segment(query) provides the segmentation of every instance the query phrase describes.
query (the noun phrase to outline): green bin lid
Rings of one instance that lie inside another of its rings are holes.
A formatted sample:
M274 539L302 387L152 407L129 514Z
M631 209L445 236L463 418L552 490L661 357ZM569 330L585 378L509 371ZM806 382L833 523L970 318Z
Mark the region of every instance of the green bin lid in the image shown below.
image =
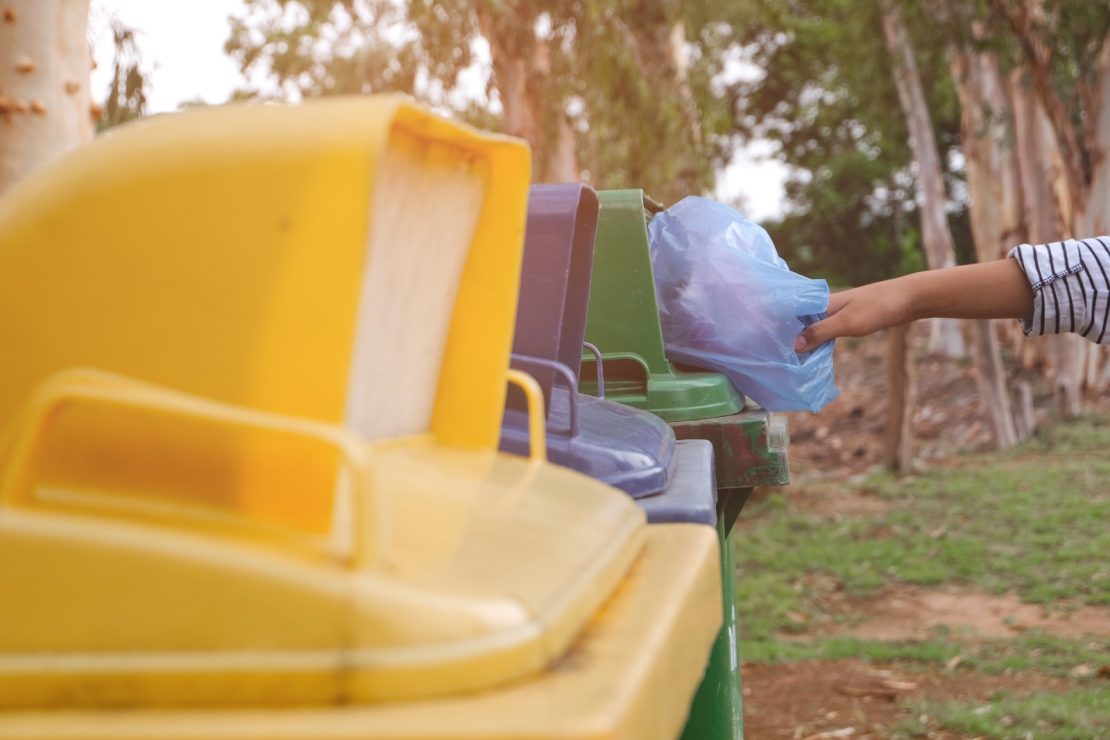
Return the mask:
M600 207L585 339L600 348L604 362L606 398L649 411L668 421L685 421L712 418L736 413L744 407L745 399L721 373L681 369L666 359L656 300L646 222L663 208L638 189L605 190L599 193ZM584 355L580 386L584 393L596 392L592 355Z

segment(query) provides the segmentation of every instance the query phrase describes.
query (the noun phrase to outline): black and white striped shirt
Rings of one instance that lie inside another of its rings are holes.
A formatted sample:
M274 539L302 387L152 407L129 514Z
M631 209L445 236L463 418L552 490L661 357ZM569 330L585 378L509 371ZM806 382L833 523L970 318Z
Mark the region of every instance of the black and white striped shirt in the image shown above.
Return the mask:
M1078 240L1069 240L1040 245L1023 244L1011 249L1009 256L1017 260L1030 282L1034 295L1032 319L1021 320L1025 334L1035 336L1065 332L1075 332L1094 342L1110 344L1110 238L1104 236Z

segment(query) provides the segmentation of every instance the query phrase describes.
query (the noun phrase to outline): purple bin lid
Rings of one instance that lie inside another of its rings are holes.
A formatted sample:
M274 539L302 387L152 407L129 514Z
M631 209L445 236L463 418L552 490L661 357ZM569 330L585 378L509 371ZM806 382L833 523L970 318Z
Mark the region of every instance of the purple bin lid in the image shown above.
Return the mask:
M596 190L580 184L532 185L529 195L524 252L513 348L513 353L563 362L577 377L584 333L595 235L599 208ZM550 408L550 390L556 380L551 369L532 367L527 370L534 375L544 391L545 408ZM507 404L514 409L525 410L523 394L511 387ZM565 357L572 357L574 362L567 362Z
M654 495L665 488L670 478L675 439L673 431L655 415L576 393L587 314L599 204L597 193L588 186L577 184L531 186L513 351L513 366L534 375L543 390L547 417L548 454L552 462L573 468L624 490L635 497ZM514 386L508 389L500 449L518 454L528 454L526 401Z
M649 523L695 523L717 526L716 501L716 484L714 468L713 445L707 440L689 439L678 441L674 453L674 472L668 485L661 494L637 500L638 504L646 513Z

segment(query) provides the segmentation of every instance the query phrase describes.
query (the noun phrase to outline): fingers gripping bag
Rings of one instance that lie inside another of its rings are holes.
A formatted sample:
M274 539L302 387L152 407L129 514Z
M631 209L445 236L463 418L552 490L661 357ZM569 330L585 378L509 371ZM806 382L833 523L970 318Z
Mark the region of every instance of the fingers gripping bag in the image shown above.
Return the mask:
M830 297L827 281L807 278L790 271L766 231L723 203L700 197L688 197L651 219L648 227L659 312L667 356L674 361L724 373L739 390L768 411L818 411L837 397L832 357L834 345L830 341L807 353L796 353L793 342L805 326L826 316Z

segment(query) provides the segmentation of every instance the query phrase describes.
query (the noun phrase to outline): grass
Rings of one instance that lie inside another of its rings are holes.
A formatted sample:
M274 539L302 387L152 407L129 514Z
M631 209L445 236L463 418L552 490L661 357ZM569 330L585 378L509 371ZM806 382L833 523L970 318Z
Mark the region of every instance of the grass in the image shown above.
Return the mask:
M902 722L895 730L894 737L926 737L931 730L939 727L971 737L998 739L1023 738L1052 738L1056 740L1088 740L1110 736L1110 688L1104 686L1085 688L1064 693L1044 692L1016 697L1000 693L988 703L952 702L918 702L912 706L913 717Z
M1110 420L1088 419L1061 428L1015 451L963 460L904 482L880 475L862 484L869 492L892 501L890 512L838 521L793 508L783 493L751 506L741 518L743 529L736 539L739 605L745 642L766 642L780 632L798 631L820 608L821 597L834 588L862 597L895 582L932 586L958 583L996 593L1015 592L1026 602L1043 603L1064 600L1110 605L1110 526Z
M989 640L978 642L960 642L938 639L920 641L886 642L865 640L854 637L839 637L793 642L754 641L742 643L740 651L745 660L759 662L784 662L789 661L859 659L877 662L897 662L941 667L959 655L959 670L973 670L989 674L998 674L1030 671L1067 678L1077 665L1090 665L1094 674L1110 665L1110 645L1099 639L1071 639L1033 631L1018 638Z
M835 592L864 597L897 583L931 587L957 585L998 594L1011 592L1032 603L1109 605L1110 596L1110 418L1092 417L1054 428L1014 451L957 459L906 481L878 474L855 487L890 504L871 513L841 517L813 513L804 507L822 488L810 488L806 499L779 492L745 509L736 543L741 640L740 653L746 661L834 660L852 658L937 670L959 655L958 670L992 674L1030 672L1069 678L1074 691L1018 697L999 694L986 703L926 702L912 706L914 716L897 729L901 736L924 736L939 727L966 735L993 738L1110 738L1110 688L1100 675L1110 663L1110 647L1105 640L1065 638L1033 631L1012 639L970 640L939 629L931 640L885 643L846 636L784 640L781 635L802 632L818 618L852 619L852 613L837 613L828 600ZM1077 678L1072 669L1079 665L1091 666L1093 675Z

